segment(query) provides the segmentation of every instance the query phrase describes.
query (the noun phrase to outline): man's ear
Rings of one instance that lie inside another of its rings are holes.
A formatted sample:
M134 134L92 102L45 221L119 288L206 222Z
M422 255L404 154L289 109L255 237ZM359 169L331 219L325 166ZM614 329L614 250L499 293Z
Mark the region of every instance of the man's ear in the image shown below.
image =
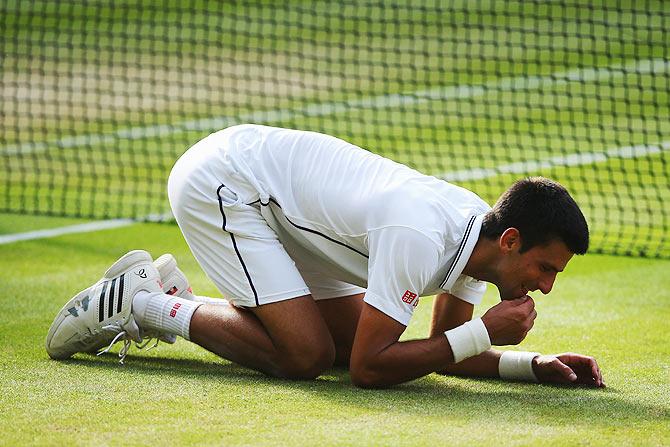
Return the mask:
M518 229L512 227L505 230L502 234L499 239L499 247L503 253L508 253L514 251L518 251L521 246L521 237Z

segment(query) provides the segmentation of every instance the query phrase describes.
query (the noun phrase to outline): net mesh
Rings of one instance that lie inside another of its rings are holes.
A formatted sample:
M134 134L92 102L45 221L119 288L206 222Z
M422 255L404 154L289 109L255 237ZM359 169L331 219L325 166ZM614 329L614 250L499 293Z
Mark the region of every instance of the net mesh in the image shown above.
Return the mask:
M0 2L1 101L0 144L0 211L102 218L163 216L169 210L164 186L172 164L190 145L211 132L233 124L249 122L326 132L428 173L470 188L490 203L517 178L543 174L562 182L580 203L591 226L594 251L669 258L670 142L670 59L669 54L670 4L662 1L437 1L183 2L170 0L134 1L6 1Z

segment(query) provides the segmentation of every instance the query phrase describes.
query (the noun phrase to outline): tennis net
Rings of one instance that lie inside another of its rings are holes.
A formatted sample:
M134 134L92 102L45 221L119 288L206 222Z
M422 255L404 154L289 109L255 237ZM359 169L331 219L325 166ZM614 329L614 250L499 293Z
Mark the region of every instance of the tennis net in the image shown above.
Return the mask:
M316 1L182 2L174 0L128 1L6 1L0 2L0 30L2 119L0 123L1 212L88 217L151 219L169 212L164 185L173 162L192 144L209 133L233 124L249 122L326 132L420 170L470 188L491 203L515 178L541 174L562 182L573 194L589 219L595 252L670 258L670 114L670 4L662 1L511 1Z

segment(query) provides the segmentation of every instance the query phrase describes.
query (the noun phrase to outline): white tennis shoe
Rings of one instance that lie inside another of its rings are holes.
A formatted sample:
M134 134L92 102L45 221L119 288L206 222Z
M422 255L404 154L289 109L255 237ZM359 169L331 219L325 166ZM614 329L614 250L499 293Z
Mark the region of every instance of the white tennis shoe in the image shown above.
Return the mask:
M160 274L163 285L163 291L167 294L190 300L194 300L192 290L185 275L178 267L175 258L170 254L164 254L154 261L154 265Z
M164 254L153 262L160 275L163 286L163 292L169 295L173 295L188 300L194 300L192 290L184 273L178 267L175 258L170 254ZM164 342L171 344L175 343L177 336L173 334L163 333L148 333L144 336L151 338L156 338Z
M46 350L52 359L67 359L76 353L96 351L108 344L107 352L118 340L124 340L124 345L119 354L122 363L132 341L140 344L144 337L132 314L132 304L134 296L140 291L155 292L163 292L160 275L153 263L150 255L146 251L137 250L127 253L111 266L100 280L90 287L82 291L69 300L58 313L49 330L46 341Z

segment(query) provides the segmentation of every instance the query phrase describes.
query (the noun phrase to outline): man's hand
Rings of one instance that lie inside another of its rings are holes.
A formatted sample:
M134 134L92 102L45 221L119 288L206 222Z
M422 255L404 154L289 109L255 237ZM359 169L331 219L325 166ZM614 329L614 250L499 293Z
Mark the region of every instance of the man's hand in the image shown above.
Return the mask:
M532 327L537 314L534 308L534 302L531 297L527 296L526 297L513 300L507 300L503 301L491 308L482 316L482 320L487 329L492 345L515 345L521 342Z
M592 357L571 353L566 353L555 355L542 355L535 358L532 363L533 371L538 379L542 383L575 384L597 387L605 387L600 369L595 359Z

